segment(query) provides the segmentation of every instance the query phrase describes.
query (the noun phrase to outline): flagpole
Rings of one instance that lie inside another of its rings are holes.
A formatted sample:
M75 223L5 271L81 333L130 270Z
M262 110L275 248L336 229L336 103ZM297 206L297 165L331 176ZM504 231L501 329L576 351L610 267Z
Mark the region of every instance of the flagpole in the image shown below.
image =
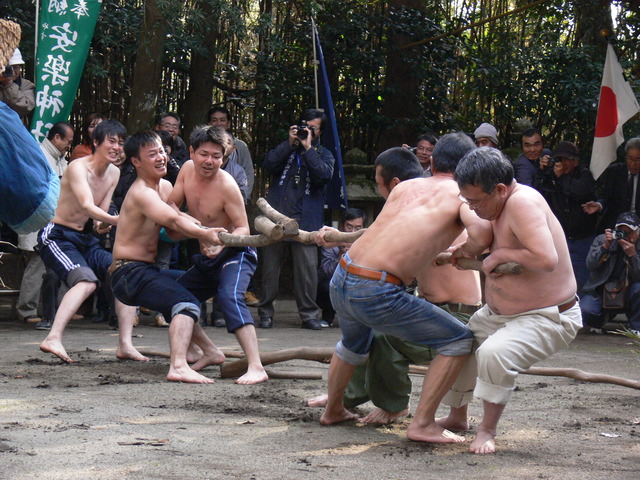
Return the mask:
M37 60L38 36L39 38L39 18L40 4L40 0L36 0L35 4L36 8L35 17L35 28L34 51L34 63L33 65L34 69L33 78L35 83L36 76Z
M313 16L311 16L312 34L313 54L314 76L315 100L315 108L319 110L319 103L318 80L318 64L316 46L316 28Z

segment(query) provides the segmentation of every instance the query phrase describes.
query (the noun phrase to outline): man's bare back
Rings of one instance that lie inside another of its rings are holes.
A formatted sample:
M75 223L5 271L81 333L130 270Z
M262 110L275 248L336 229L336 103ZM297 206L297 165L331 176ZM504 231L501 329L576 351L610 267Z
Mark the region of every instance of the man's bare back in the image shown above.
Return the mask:
M434 259L437 254L448 248L463 229L460 217L460 208L462 203L457 197L460 189L450 176L439 176L404 181L392 190L383 210L374 223L350 248L349 255L355 265L388 272L398 277L407 285ZM417 239L426 239L422 243Z

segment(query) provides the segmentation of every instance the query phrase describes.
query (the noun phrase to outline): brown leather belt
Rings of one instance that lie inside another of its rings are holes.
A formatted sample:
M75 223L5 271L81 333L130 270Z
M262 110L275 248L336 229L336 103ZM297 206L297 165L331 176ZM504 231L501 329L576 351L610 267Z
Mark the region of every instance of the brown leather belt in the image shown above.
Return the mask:
M121 267L129 263L137 262L139 261L133 260L121 259L113 261L108 270L109 273L113 273L116 269Z
M563 304L557 305L559 313L562 313L568 310L574 306L577 302L577 297L574 297L573 299Z
M481 305L472 305L460 303L436 303L433 305L440 307L446 307L450 312L455 313L462 313L472 315L481 308Z
M362 267L352 264L348 265L342 256L339 262L341 267L345 269L346 272L355 276L367 279L380 281L385 273L386 273L385 282L391 283L397 285L403 285L403 282L397 277L391 274L382 271Z

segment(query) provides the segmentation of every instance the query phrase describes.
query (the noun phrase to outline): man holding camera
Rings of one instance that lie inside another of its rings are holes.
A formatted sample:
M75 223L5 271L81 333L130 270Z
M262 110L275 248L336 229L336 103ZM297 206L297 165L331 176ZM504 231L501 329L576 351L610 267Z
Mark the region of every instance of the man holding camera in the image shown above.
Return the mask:
M545 156L540 159L533 186L541 193L558 219L564 231L569 249L572 265L578 288L578 296L583 297L582 288L589 276L585 261L595 235L596 215L590 214L583 210L582 205L595 199L595 183L591 172L586 168L578 164L578 150L575 143L564 141L559 143L552 157Z
M24 125L28 127L29 123L29 116L35 107L35 85L21 76L24 61L20 52L17 48L9 61L9 66L6 67L4 71L0 71L0 101L4 102L19 115Z
M587 282L584 287L585 295L580 302L581 311L584 325L590 327L590 332L602 333L602 327L604 323L603 308L607 308L607 302L619 295L624 301L619 304L618 311L623 309L629 321L629 327L636 335L640 334L640 258L637 251L636 246L640 233L640 219L634 212L625 212L618 216L615 226L615 230L606 229L605 233L597 236L590 249L586 264L591 273Z
M318 230L323 226L324 188L333 176L334 158L331 152L320 144L319 137L327 119L321 110L310 109L302 114L299 124L290 126L288 139L266 154L263 166L271 175L271 181L267 199L270 205L282 213L298 221L300 229L309 231ZM290 249L293 262L293 279L295 287L295 297L303 328L318 330L322 329L319 319L320 311L316 303L318 256L317 245L306 245L293 241L284 241L264 247L262 257L262 300L258 308L260 328L272 328L274 309L273 303L278 294L279 274L286 249Z
M540 159L547 158L553 153L544 147L544 142L540 131L535 128L528 128L522 132L521 139L522 153L516 159L513 164L515 172L515 178L519 184L533 186Z

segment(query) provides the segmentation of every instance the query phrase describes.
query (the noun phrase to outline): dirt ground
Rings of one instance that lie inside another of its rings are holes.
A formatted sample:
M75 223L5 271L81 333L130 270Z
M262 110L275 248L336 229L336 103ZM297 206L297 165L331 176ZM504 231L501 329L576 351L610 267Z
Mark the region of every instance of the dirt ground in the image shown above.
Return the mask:
M119 361L114 357L117 333L87 321L72 323L65 336L65 346L78 363L68 366L37 348L45 334L6 315L0 321L0 479L255 479L458 479L640 479L640 391L618 386L577 382L567 378L520 375L517 389L500 422L496 455L478 456L466 453L481 412L478 400L470 405L473 427L466 444L439 446L409 442L405 435L407 422L378 428L354 423L324 428L318 422L321 411L304 406L304 399L326 390L326 365L304 361L286 362L277 369L324 373L324 380L274 380L252 387L235 385L231 379L220 379L218 367L204 370L217 381L211 386L166 383L167 359L155 357L147 364ZM640 356L627 338L616 335L596 336L580 335L569 348L539 365L571 367L640 380ZM311 332L300 329L291 300L278 303L274 329L258 331L261 350L266 351L302 346L331 347L339 339L339 328ZM167 330L147 325L136 328L134 343L140 349L168 351ZM222 348L237 349L234 337L223 330L207 327L207 332ZM422 379L416 375L412 409L416 405ZM368 403L359 410L364 414L374 408Z

